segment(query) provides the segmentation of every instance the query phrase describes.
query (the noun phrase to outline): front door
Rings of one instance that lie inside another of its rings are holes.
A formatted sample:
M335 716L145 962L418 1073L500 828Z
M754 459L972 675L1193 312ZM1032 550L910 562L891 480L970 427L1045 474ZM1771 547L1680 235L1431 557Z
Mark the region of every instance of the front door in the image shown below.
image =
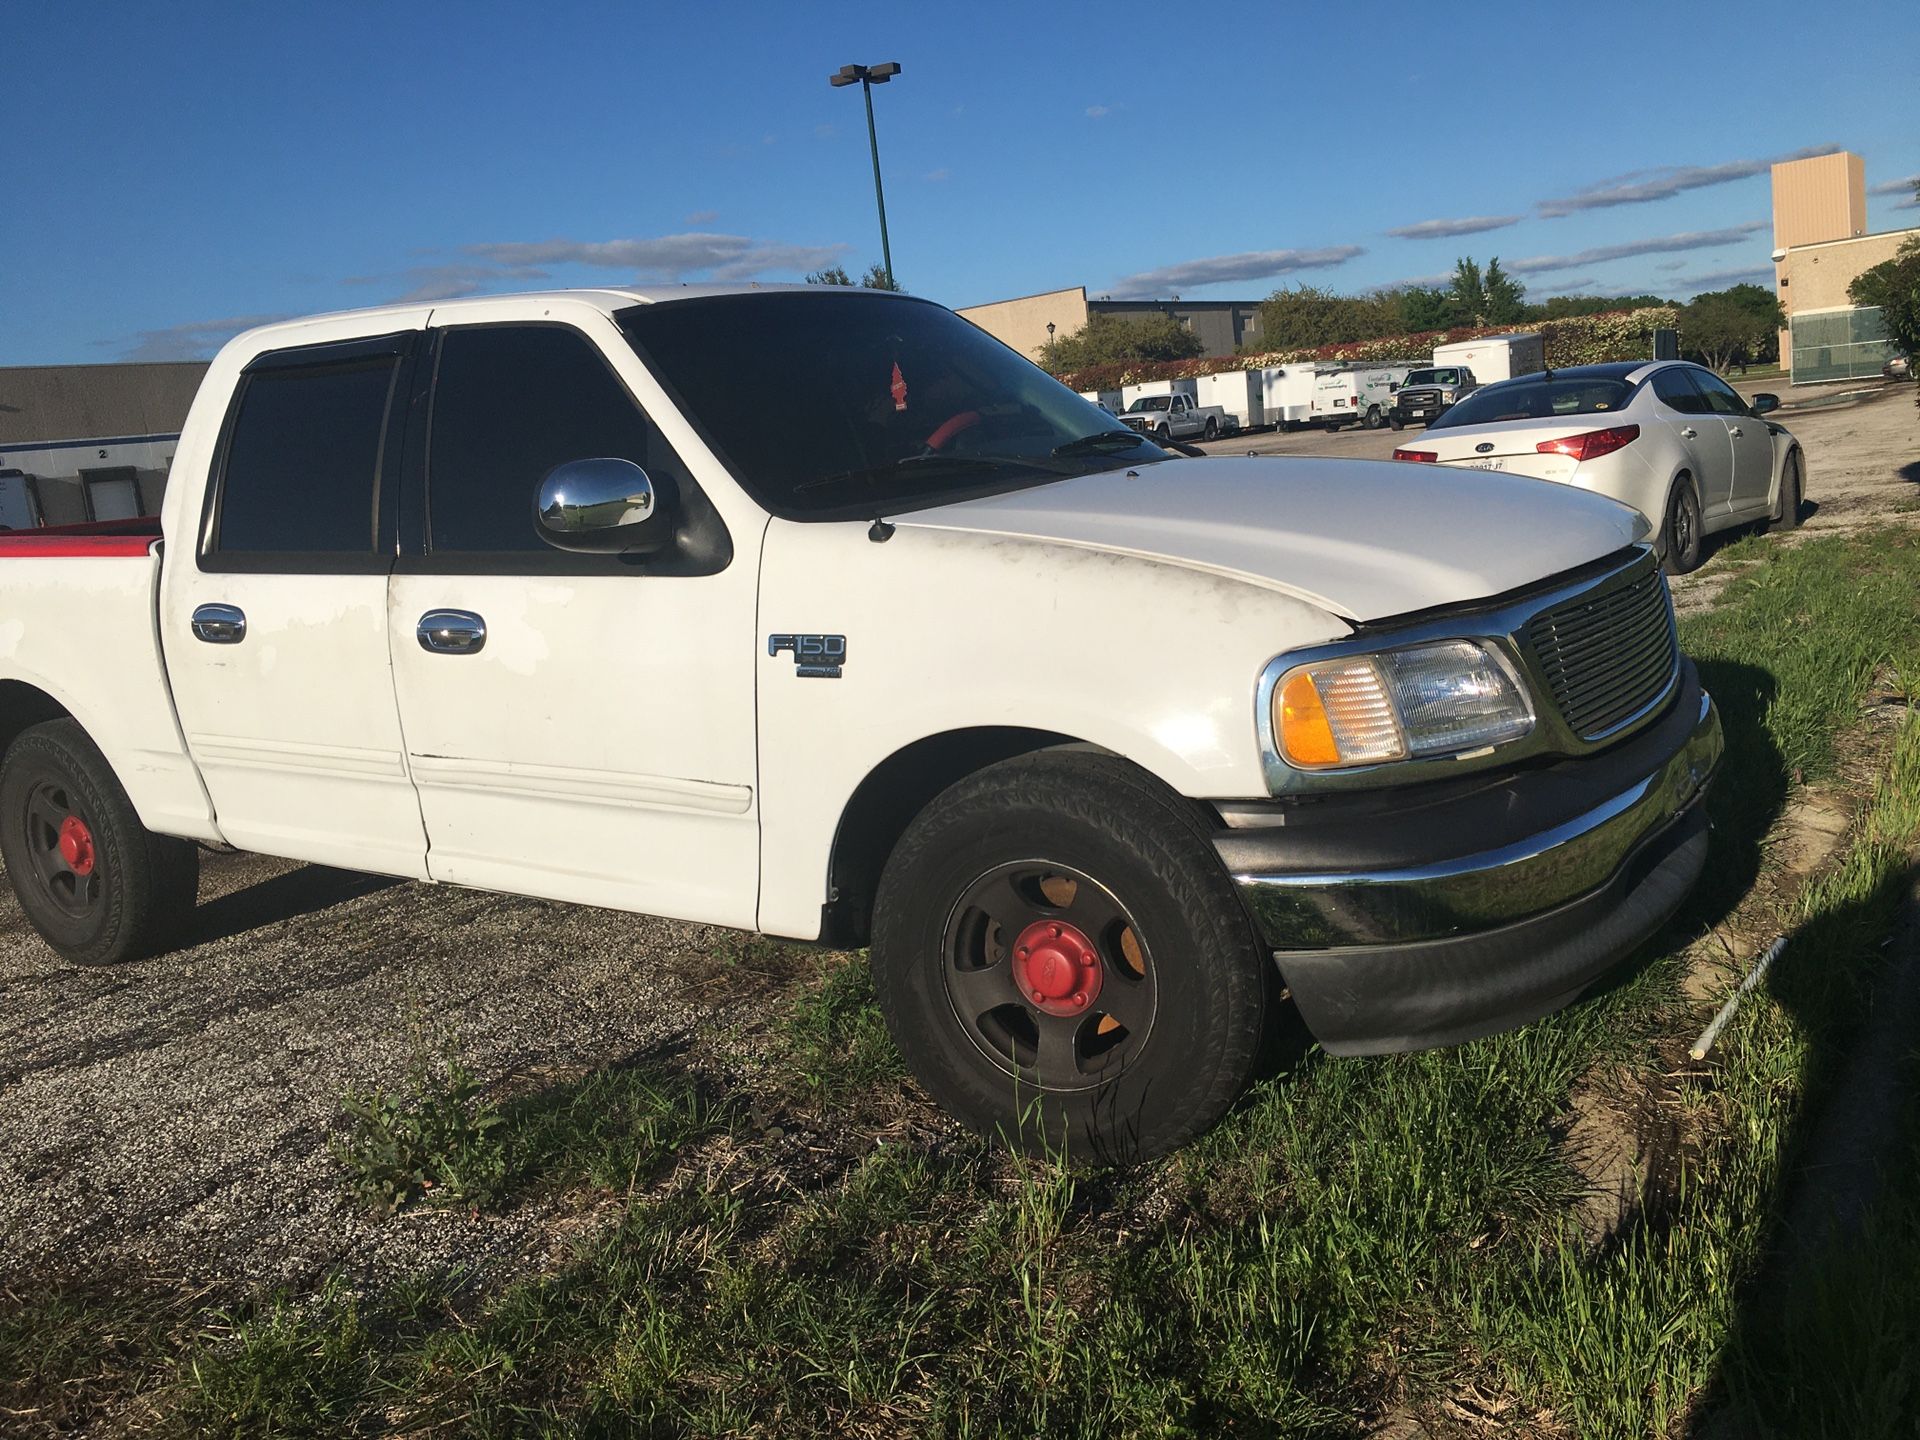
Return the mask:
M1656 371L1651 381L1656 398L1671 413L1664 417L1689 457L1689 465L1699 489L1703 519L1713 520L1726 513L1732 501L1733 471L1731 445L1722 419L1713 413L1706 392L1694 381L1707 373L1690 366L1672 366Z
M424 879L425 835L405 763L388 646L386 602L395 531L394 496L415 330L384 337L287 349L260 356L240 378L223 445L211 459L206 516L186 516L185 536L200 524L196 553L163 566L160 625L169 679L188 747L206 783L222 834L236 846L277 855Z
M1773 478L1773 446L1771 432L1765 420L1753 415L1744 400L1718 376L1707 370L1693 372L1714 414L1727 429L1731 462L1730 510L1738 513L1764 509L1770 504Z
M425 446L409 463L409 495L401 523L409 542L392 581L389 628L406 748L429 838L428 872L437 880L750 928L755 918L758 873L754 687L757 533L729 537L678 456L613 367L639 367L612 323L596 315L579 327L549 323L464 324L432 332L431 384L422 394ZM640 464L688 538L654 558L566 553L546 545L534 526L536 490L560 463L606 456ZM463 308L460 319L486 320L490 311ZM502 301L503 322L526 313ZM433 612L454 612L425 629L422 622Z

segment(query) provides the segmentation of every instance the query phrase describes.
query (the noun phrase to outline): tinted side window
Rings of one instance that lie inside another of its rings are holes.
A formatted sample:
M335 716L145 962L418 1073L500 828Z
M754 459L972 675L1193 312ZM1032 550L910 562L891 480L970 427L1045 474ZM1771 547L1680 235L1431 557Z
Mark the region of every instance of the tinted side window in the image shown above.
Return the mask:
M646 469L658 488L680 484L681 464L588 339L579 332L556 326L504 326L447 330L442 338L434 391L427 474L429 550L436 552L556 554L539 538L533 521L539 483L551 469L567 461L604 457L624 458Z
M1679 368L1668 368L1656 372L1652 379L1652 387L1657 398L1670 409L1683 414L1695 415L1709 413L1706 399L1694 385L1689 371Z
M1704 371L1690 372L1695 382L1704 393L1710 410L1715 414L1746 417L1750 413L1747 406L1733 390L1714 374Z
M247 376L228 444L221 484L214 551L247 553L371 555L376 543L375 500L381 448L397 359L385 357L354 363L263 371Z

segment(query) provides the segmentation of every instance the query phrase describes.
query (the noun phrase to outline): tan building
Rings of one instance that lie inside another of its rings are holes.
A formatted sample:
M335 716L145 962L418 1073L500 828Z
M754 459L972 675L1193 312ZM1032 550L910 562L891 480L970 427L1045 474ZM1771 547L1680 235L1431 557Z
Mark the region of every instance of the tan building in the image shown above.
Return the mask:
M1234 355L1242 344L1259 336L1259 301L1197 300L1143 300L1089 299L1084 285L1071 288L957 309L957 313L1031 359L1037 359L1041 349L1051 338L1069 336L1084 327L1092 314L1106 314L1129 318L1157 313L1170 314L1200 338L1207 357Z
M1778 164L1772 167L1774 249L1777 294L1789 324L1780 336L1780 351L1796 384L1877 376L1891 350L1877 309L1854 306L1847 293L1851 282L1863 272L1893 257L1905 241L1920 229L1867 234L1866 184L1863 158L1848 151Z

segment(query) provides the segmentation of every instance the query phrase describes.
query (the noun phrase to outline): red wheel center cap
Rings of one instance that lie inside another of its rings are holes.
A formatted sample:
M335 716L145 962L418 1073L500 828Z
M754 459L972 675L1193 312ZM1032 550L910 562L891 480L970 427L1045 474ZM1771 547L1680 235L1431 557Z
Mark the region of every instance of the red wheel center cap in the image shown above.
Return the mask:
M1098 952L1085 933L1073 925L1050 921L1037 921L1022 930L1014 943L1013 972L1017 986L1027 1001L1045 1013L1060 1016L1080 1015L1090 1007L1100 992L1103 972Z
M64 861L74 873L83 877L90 874L95 864L94 844L89 828L77 816L69 815L61 824L58 839L58 849Z

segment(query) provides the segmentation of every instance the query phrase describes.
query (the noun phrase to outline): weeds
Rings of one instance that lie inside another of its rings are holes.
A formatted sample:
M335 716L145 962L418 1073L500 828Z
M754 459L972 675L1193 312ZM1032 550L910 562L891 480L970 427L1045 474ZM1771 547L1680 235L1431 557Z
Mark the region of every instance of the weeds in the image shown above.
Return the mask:
M450 1032L436 1037L417 1010L409 1019L409 1060L401 1090L349 1092L342 1101L350 1122L347 1134L333 1142L335 1156L348 1172L353 1192L368 1203L391 1211L419 1198L438 1204L490 1205L501 1197L507 1177L506 1153L497 1132L505 1118L482 1097L482 1087L464 1063L457 1037Z

